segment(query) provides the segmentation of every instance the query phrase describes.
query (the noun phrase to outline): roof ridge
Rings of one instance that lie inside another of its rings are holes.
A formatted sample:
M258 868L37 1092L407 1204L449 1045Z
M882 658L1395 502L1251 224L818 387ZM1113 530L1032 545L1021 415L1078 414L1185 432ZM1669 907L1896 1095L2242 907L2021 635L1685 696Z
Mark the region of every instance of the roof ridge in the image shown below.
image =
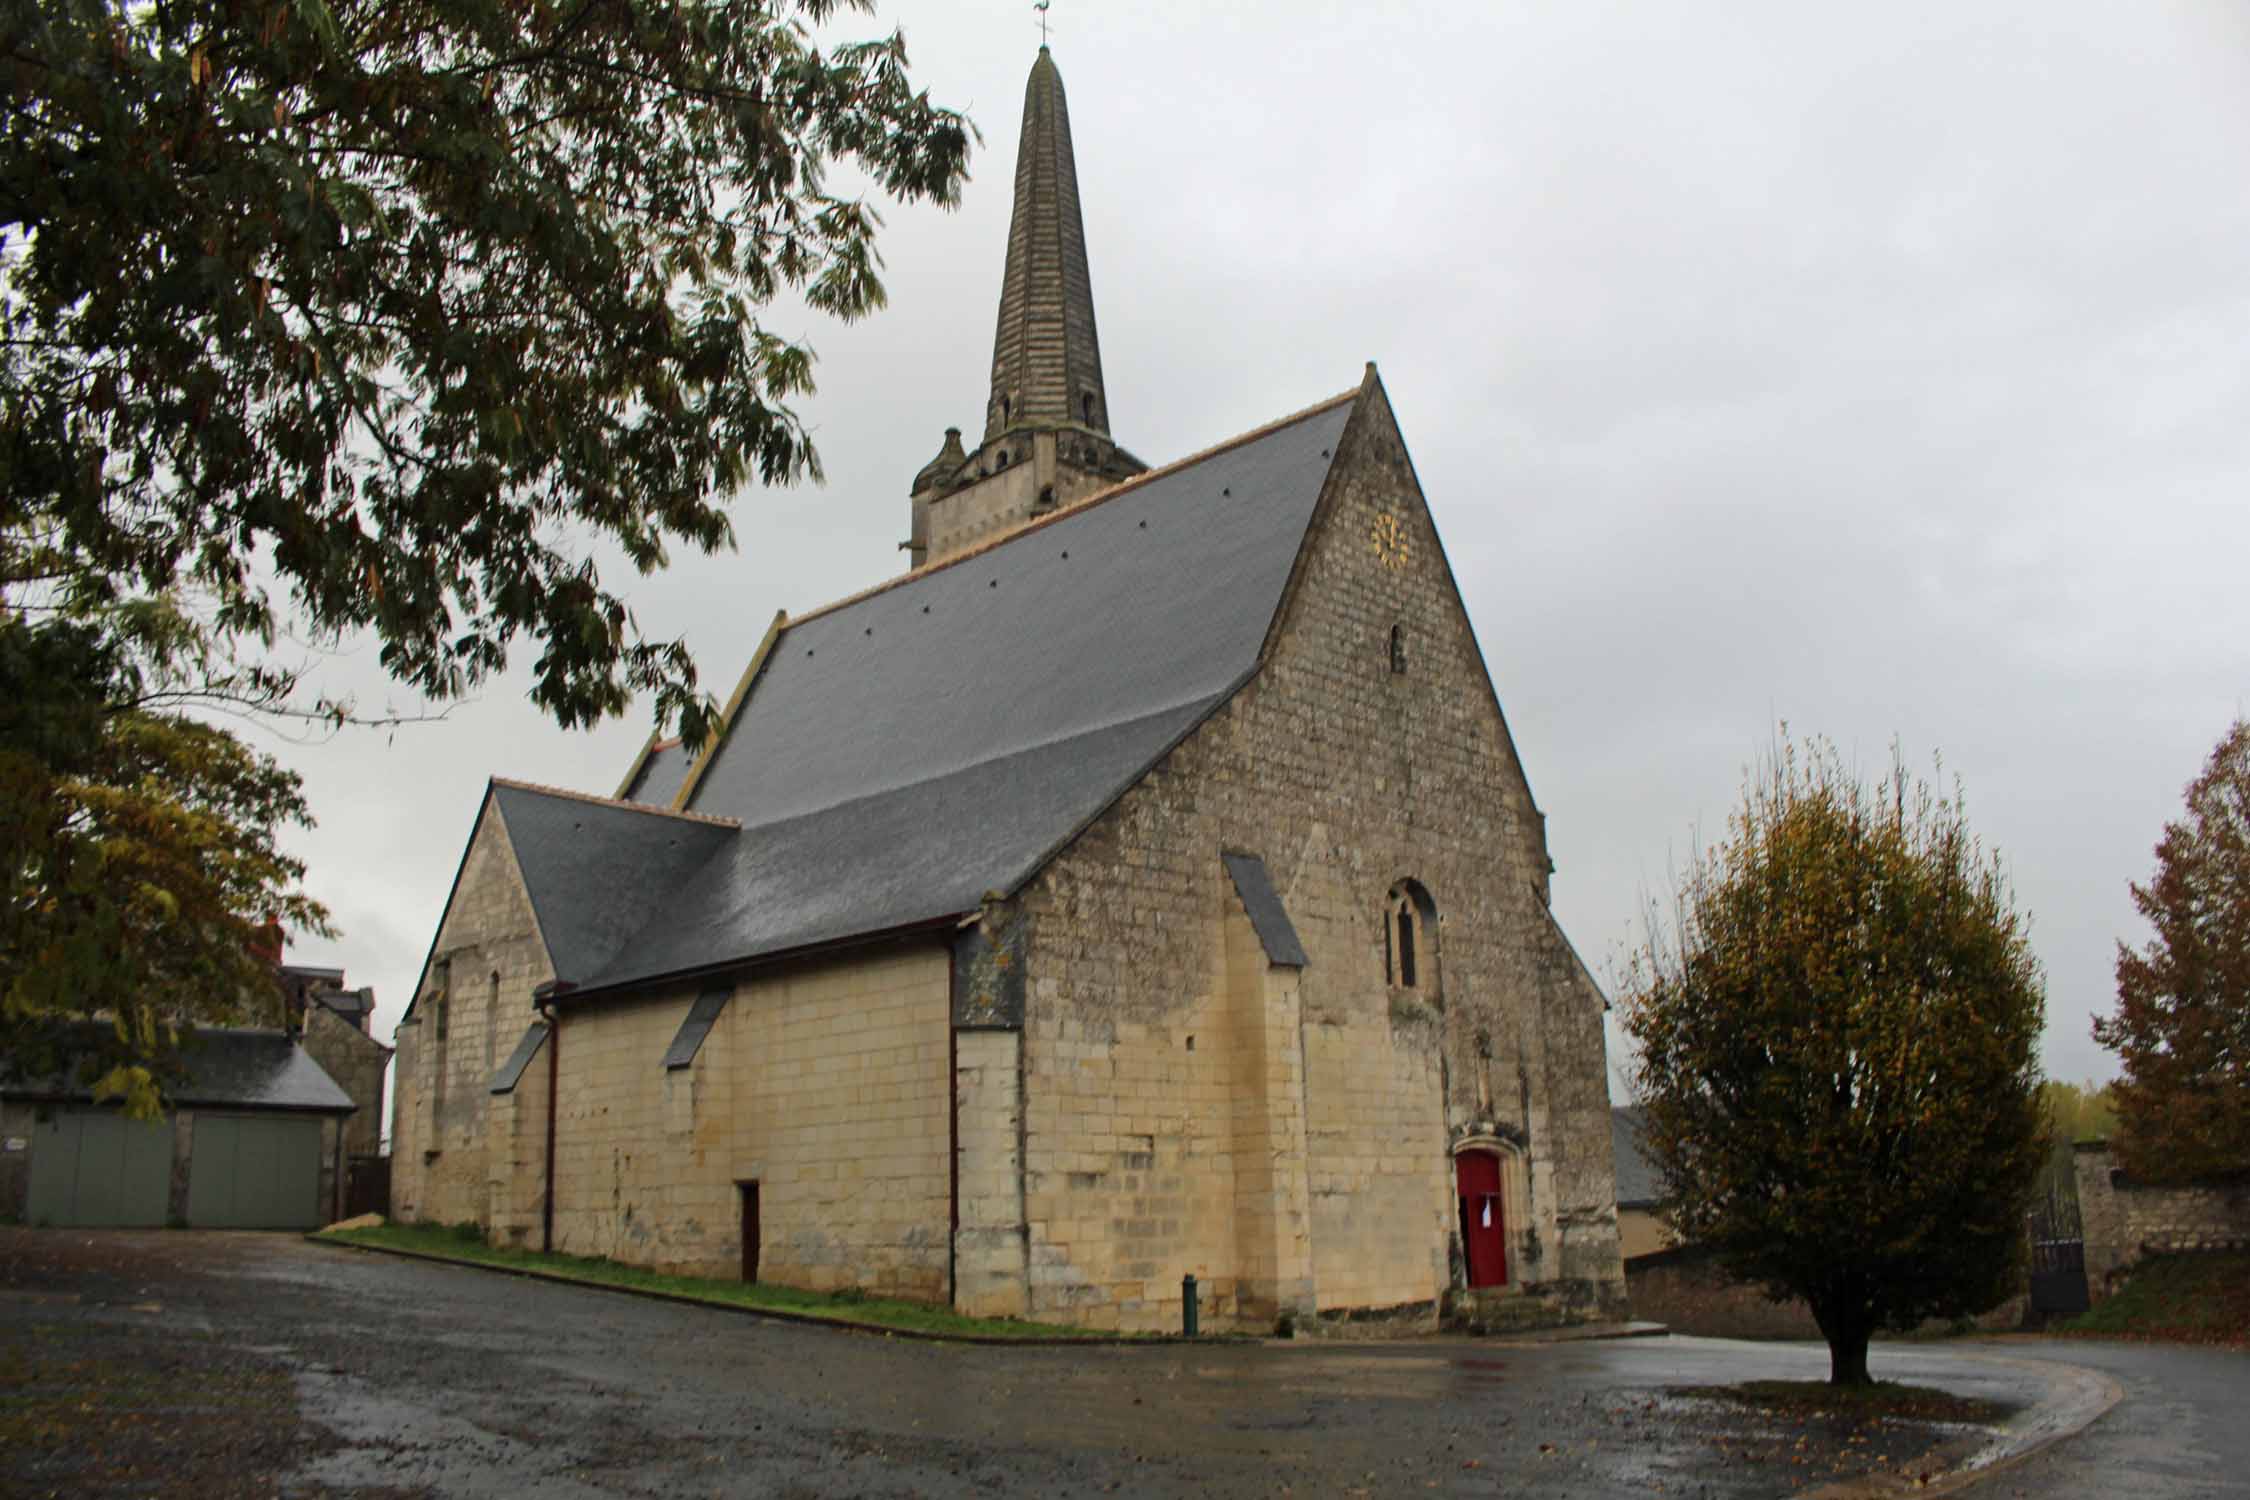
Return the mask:
M634 802L614 797L605 797L569 789L512 778L493 776L492 784L621 810L673 818L738 830L743 826L737 819Z
M1145 471L1043 515L1034 517L964 550L789 618L788 625L792 628L986 554L994 548L1092 508L1153 481L1161 479L1356 399L1363 388L1356 387L1221 441L1161 467Z

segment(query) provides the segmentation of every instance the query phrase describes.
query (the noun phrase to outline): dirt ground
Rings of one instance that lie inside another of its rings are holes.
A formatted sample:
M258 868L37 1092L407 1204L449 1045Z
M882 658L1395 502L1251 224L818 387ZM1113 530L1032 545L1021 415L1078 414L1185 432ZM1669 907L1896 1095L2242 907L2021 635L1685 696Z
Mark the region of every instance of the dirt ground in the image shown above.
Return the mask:
M290 1235L0 1230L0 1494L12 1496L521 1496L1144 1494L1283 1495L1783 1495L1814 1480L1874 1470L1904 1472L1960 1430L1943 1423L1785 1415L1677 1394L1681 1388L1824 1373L1820 1349L1669 1339L1527 1347L1453 1339L1377 1345L1223 1345L1021 1350L918 1343L800 1326L305 1244ZM1913 1346L1877 1353L1877 1373L2019 1408L2042 1393L2031 1366Z

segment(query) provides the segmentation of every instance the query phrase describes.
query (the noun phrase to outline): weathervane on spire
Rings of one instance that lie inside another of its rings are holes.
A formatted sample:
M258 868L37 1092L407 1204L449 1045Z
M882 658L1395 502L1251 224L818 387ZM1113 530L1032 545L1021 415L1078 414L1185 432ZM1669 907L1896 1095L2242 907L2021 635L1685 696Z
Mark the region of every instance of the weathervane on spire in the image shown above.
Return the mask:
M1042 48L1046 48L1048 41L1048 16L1051 0L1036 0L1032 8L1039 13L1038 23L1041 29L1042 41Z

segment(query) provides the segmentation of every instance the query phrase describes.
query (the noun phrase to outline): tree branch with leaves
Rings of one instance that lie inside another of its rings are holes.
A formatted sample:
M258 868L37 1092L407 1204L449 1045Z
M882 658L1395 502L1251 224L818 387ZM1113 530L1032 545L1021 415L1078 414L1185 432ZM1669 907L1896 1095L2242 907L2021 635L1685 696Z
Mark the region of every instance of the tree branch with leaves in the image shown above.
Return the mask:
M148 1109L169 1074L175 1025L258 1016L271 980L249 949L255 924L274 914L300 932L326 929L276 831L310 819L295 778L209 722L211 712L356 717L347 702L297 703L302 672L269 659L275 639L372 637L393 680L440 705L483 684L529 643L535 703L565 727L590 724L647 695L660 722L700 744L715 722L684 641L647 638L592 555L610 545L646 576L682 544L708 553L733 544L729 507L747 487L819 476L817 452L790 403L813 390L811 351L760 326L760 310L783 293L845 320L882 306L875 198L954 204L974 132L912 83L901 36L822 47L815 29L872 10L860 0L0 0L0 422L0 904L0 1044L18 1073L63 1062ZM92 1016L106 1038L74 1062L59 1049Z
M2120 1127L2116 1148L2126 1169L2147 1182L2177 1182L2250 1173L2250 720L2237 720L2219 741L2198 777L2186 788L2184 817L2167 825L2156 850L2156 871L2149 884L2130 887L2135 906L2155 934L2141 950L2117 945L2117 1010L2093 1021L2093 1039L2119 1054L2125 1075L2111 1087Z

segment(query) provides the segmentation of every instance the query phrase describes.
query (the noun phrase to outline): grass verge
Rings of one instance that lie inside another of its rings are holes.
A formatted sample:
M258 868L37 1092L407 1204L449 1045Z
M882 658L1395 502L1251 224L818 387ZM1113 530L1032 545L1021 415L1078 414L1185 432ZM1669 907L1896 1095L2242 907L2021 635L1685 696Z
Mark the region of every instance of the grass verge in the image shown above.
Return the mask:
M2250 1345L2250 1251L2208 1251L2155 1256L2137 1265L2125 1285L2090 1311L2057 1327L2057 1331L2070 1334L2212 1344Z
M385 1225L376 1227L324 1232L312 1236L315 1241L406 1252L462 1263L530 1273L556 1279L643 1292L786 1316L909 1334L975 1340L1110 1340L1119 1336L1102 1331L1010 1319L972 1318L930 1305L849 1293L824 1294L771 1285L663 1274L603 1259L502 1248L486 1244L472 1227Z
M1877 1417L1929 1422L1993 1425L2007 1418L2015 1409L2003 1404L1961 1396L1935 1388L1883 1381L1857 1386L1837 1386L1824 1381L1761 1380L1728 1385L1676 1388L1674 1395L1730 1400L1766 1411L1794 1415L1858 1418Z

